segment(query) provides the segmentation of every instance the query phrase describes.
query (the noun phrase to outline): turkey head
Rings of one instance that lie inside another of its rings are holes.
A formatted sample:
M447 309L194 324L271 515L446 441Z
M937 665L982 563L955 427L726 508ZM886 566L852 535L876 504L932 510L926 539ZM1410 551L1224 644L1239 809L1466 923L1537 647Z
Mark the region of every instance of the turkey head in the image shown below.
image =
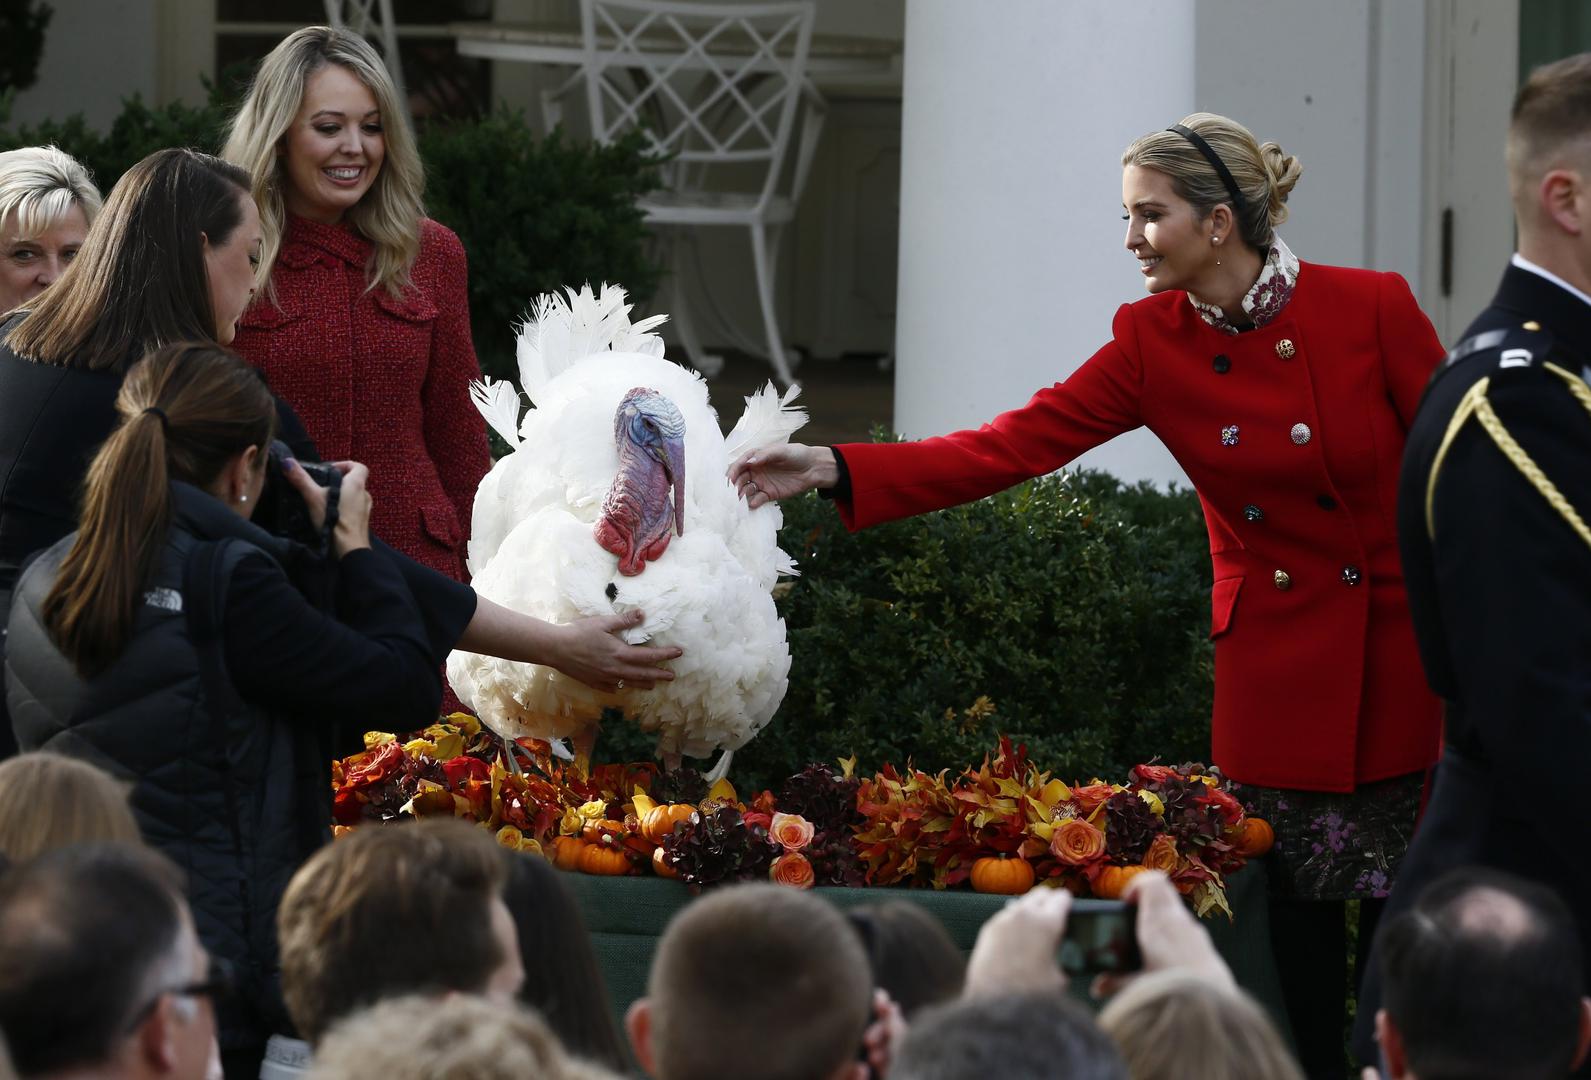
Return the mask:
M619 573L630 577L642 573L647 562L661 557L676 531L683 536L685 477L684 457L685 421L673 401L650 388L637 387L625 394L615 414L614 427L619 459L619 471L605 498L594 535L601 547L619 558Z

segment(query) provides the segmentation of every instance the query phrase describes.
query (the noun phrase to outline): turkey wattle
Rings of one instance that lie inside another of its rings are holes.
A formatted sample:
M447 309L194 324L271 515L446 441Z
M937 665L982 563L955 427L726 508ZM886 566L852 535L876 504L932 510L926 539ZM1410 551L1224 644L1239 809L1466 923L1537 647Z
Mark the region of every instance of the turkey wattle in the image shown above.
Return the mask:
M487 419L513 448L482 481L475 502L468 560L477 592L505 606L556 623L641 609L646 619L626 636L629 642L679 646L685 654L669 664L676 677L651 689L604 694L547 667L461 652L451 654L446 670L454 690L495 732L510 740L523 736L572 742L588 755L604 707L622 708L626 720L657 736L657 750L669 762L740 748L769 722L785 694L790 661L784 626L770 595L779 575L795 573L794 562L776 546L781 514L775 504L751 511L725 478L729 462L748 450L786 442L806 416L770 386L746 399L746 410L726 440L700 375L664 359L662 340L651 332L662 316L631 326L623 290L606 286L542 297L518 338L522 388L535 406L520 419L520 398L509 383L477 383L475 397Z

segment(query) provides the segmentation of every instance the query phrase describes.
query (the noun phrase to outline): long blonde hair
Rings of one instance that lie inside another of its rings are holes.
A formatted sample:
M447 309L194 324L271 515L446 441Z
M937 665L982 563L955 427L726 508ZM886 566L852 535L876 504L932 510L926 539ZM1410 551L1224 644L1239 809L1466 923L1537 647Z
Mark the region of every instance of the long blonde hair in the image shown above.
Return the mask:
M1118 1046L1127 1064L1130 1080L1303 1080L1303 1075L1271 1022L1256 1003L1242 991L1213 984L1188 971L1170 970L1142 976L1112 999L1099 1014L1099 1024Z
M1175 192L1192 205L1201 220L1219 203L1229 206L1243 241L1263 254L1271 246L1275 228L1288 218L1286 200L1303 172L1296 157L1285 154L1276 142L1259 143L1247 128L1232 119L1212 113L1195 113L1181 119L1180 125L1201 136L1226 167L1243 198L1244 208L1238 209L1222 177L1194 143L1175 131L1164 129L1141 136L1125 149L1121 161L1123 166L1135 165L1156 170L1170 177Z
M285 170L279 149L302 105L307 78L326 64L338 64L359 79L372 93L380 113L385 143L385 158L369 190L346 215L347 222L375 245L367 275L370 290L381 286L397 297L409 287L411 269L419 252L423 204L424 172L414 135L392 81L379 55L365 40L349 31L314 25L290 34L263 59L233 123L221 157L245 169L252 177L252 191L259 210L263 241L257 280L267 295L275 296L269 281L286 225Z
M128 802L130 786L89 763L53 753L30 752L0 763L0 854L17 864L42 852L74 844L108 841L139 843L142 838Z

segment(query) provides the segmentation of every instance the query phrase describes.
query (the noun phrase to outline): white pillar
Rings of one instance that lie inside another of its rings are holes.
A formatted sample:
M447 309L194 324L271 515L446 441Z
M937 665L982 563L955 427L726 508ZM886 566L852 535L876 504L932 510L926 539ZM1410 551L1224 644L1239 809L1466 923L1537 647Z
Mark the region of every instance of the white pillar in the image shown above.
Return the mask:
M1180 0L1139 0L1133 3L1060 3L1055 0L1006 0L998 5L947 0L910 0L906 18L895 428L914 438L973 426L1026 401L1036 389L1064 379L1109 339L1112 317L1119 305L1145 295L1135 260L1124 250L1120 203L1120 153L1133 138L1194 112L1195 56L1194 4ZM1155 438L1140 429L1078 459L1128 479L1181 480L1181 470Z

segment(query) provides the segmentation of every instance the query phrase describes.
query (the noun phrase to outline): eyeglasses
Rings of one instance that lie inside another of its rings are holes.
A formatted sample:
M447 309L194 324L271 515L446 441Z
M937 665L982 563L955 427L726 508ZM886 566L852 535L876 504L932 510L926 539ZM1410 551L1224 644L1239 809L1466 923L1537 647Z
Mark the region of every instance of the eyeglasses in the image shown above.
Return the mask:
M209 956L205 980L162 989L155 993L151 999L134 1014L124 1030L130 1033L140 1027L156 1009L161 999L167 996L192 997L209 997L213 1004L226 999L233 993L235 986L234 972L229 962L222 958Z

